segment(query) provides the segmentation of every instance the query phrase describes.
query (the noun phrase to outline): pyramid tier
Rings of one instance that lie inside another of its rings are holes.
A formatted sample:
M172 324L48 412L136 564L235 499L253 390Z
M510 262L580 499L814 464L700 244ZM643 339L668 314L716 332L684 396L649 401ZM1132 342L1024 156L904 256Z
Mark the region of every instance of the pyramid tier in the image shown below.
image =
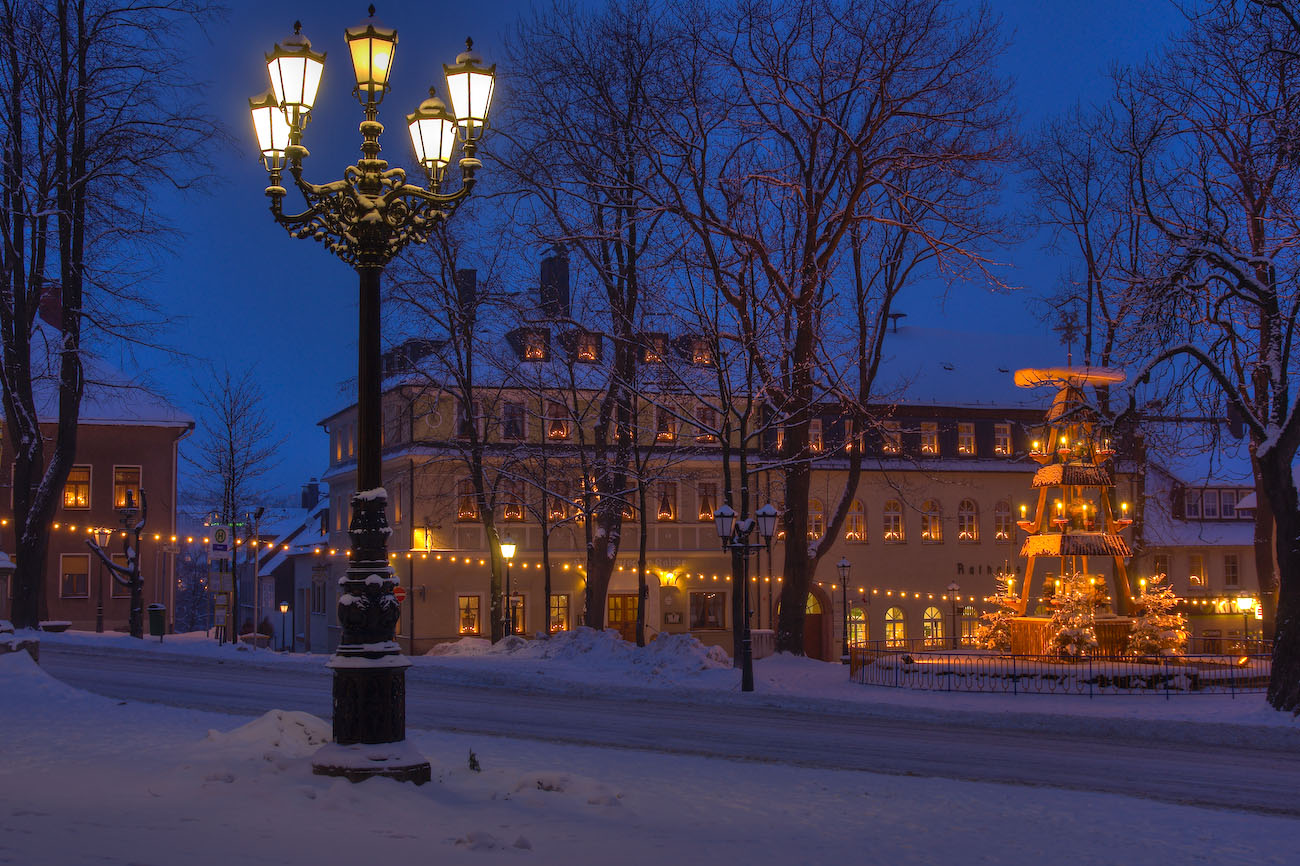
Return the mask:
M1100 532L1083 532L1065 534L1051 533L1027 537L1020 553L1021 556L1115 556L1128 557L1133 554L1126 542L1119 535Z
M1037 488L1064 486L1075 486L1108 488L1114 485L1108 470L1101 466L1069 463L1071 464L1054 464L1040 467L1035 474L1032 487Z

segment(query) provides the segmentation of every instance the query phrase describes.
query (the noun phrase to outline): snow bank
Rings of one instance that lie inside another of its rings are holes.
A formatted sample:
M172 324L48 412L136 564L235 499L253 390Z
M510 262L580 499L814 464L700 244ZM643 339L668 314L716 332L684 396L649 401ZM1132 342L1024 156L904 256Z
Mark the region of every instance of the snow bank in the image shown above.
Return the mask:
M309 713L275 709L244 725L227 732L209 730L203 746L229 752L260 753L268 760L280 756L298 758L310 756L332 739L332 729L329 723Z
M704 671L732 668L731 658L719 647L706 647L693 635L661 635L643 648L622 640L616 630L600 631L584 627L543 639L531 640L516 636L507 637L495 645L481 638L470 638L432 648L426 656L492 659L507 656L519 659L552 661L563 667L580 667L588 672L618 672L673 679Z

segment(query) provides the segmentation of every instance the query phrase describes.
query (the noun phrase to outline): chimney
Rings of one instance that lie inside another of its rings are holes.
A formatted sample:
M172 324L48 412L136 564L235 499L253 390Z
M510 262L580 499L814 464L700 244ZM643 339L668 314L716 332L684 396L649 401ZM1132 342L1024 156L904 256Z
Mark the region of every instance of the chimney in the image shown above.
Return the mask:
M316 506L320 499L320 485L317 478L312 477L308 483L303 485L301 496L301 507L305 509L310 509Z
M551 255L541 260L540 289L540 304L543 314L549 318L568 318L570 313L569 264L566 251L559 244L552 247Z
M38 314L42 321L54 328L61 329L63 325L62 320L62 307L61 286L56 283L48 283L38 302Z
M458 301L462 315L471 323L475 318L477 303L477 269L462 269L456 271L454 280Z

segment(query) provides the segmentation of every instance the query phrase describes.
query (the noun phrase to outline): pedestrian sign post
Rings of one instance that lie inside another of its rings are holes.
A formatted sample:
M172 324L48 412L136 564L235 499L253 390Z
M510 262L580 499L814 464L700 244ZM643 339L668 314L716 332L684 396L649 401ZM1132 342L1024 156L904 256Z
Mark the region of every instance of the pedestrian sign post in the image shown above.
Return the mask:
M233 607L233 546L230 526L213 526L209 544L209 589L213 596L213 622L218 642L235 641L231 628L234 624Z
M232 558L232 550L230 528L223 526L217 526L213 528L209 549L209 560L228 560Z

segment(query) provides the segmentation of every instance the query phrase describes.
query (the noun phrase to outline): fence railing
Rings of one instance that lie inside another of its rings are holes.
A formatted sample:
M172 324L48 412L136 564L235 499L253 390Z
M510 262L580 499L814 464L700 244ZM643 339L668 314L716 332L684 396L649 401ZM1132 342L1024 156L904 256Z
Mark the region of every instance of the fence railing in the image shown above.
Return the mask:
M1006 654L970 648L953 649L936 647L924 641L870 642L850 647L850 676L857 683L920 690L1044 694L1070 694L1091 696L1133 694L1172 696L1176 694L1230 694L1265 691L1271 668L1271 642L1219 639L1218 652L1204 652L1204 646L1194 643L1185 655L1152 657L1097 655L1070 660L1052 656Z

